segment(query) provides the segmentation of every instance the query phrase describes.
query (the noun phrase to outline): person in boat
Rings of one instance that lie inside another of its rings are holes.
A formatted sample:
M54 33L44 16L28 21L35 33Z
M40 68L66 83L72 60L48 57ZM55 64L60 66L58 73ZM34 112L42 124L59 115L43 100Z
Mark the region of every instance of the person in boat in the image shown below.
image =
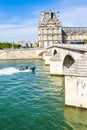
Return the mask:
M19 70L21 71L26 70L30 70L35 71L36 67L34 66L28 67L30 66L24 66L26 67L20 66Z
M29 69L28 65L27 67L26 65L26 69Z
M21 70L21 71L26 69L22 66L20 66L19 70Z

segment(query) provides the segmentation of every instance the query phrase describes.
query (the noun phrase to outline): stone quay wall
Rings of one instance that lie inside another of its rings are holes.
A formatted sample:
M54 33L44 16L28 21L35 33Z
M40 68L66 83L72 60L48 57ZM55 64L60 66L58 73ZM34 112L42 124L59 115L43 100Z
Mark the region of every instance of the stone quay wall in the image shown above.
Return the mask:
M0 50L0 60L16 60L29 59L38 59L36 58L41 59L44 57L40 55L39 56L39 52L40 50L32 48L33 49L19 49L5 50Z

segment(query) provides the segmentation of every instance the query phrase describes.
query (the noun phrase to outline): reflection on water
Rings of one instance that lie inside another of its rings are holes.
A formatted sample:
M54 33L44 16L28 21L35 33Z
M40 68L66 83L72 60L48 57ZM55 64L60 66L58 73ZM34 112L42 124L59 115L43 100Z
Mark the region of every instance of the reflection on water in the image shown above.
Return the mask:
M51 76L52 83L55 85L62 86L64 86L64 77L60 76Z
M72 130L87 130L87 110L80 109L76 108L69 107L65 107L64 114L65 119L68 125L71 126Z

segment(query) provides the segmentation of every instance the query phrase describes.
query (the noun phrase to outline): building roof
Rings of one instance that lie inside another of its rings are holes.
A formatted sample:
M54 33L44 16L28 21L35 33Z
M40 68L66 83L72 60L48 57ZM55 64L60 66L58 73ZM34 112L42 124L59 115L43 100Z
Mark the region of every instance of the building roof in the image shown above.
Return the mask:
M63 31L66 33L75 34L80 34L87 33L87 27L63 27Z
M61 24L59 20L59 12L57 13L49 11L49 12L42 11L41 14L41 19L39 23L39 27L41 25L54 24Z

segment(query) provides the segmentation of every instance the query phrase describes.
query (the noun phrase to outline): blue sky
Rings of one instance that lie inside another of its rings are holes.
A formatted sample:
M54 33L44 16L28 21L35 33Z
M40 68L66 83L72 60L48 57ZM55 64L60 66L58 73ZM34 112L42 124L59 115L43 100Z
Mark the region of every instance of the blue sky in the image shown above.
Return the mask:
M38 40L38 24L40 19L40 15L41 11L48 11L50 10L54 12L60 12L60 18L63 26L82 26L87 27L87 0L0 0L0 41L16 41L27 40L31 42L34 42Z

